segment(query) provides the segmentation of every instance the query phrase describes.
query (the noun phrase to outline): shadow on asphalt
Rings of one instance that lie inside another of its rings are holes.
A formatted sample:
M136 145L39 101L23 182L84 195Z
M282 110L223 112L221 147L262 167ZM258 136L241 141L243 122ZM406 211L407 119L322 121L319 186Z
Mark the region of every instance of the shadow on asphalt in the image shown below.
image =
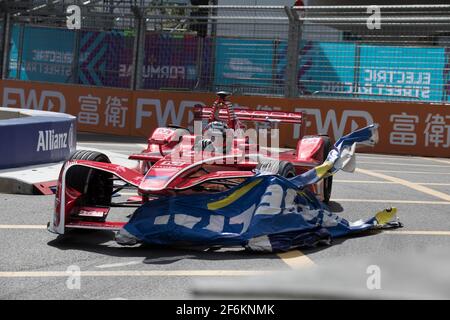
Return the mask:
M73 231L48 242L48 245L61 250L77 250L95 253L113 257L143 258L143 264L164 265L174 263L184 259L215 260L231 260L254 259L279 259L276 255L272 254L251 252L239 247L226 249L222 248L220 251L201 247L197 248L187 248L160 246L144 244L140 244L133 246L119 246L114 241L114 232L104 231L80 230L73 230Z

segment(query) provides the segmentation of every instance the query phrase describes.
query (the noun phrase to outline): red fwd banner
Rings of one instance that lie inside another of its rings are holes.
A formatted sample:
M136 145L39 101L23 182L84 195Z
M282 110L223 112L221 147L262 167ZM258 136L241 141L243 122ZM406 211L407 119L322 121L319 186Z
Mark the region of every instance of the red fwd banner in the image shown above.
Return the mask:
M77 116L78 130L99 133L108 133L121 135L148 136L154 128L171 124L186 126L192 126L194 105L199 104L210 105L216 96L210 93L198 93L159 91L134 91L123 89L118 89L7 80L0 80L0 106L7 107L37 109L68 113ZM450 157L450 106L402 102L374 102L350 100L333 100L298 98L299 99L272 98L256 96L234 96L230 99L236 106L268 111L303 111L307 113L306 134L327 133L334 140L355 129L373 123L379 123L380 142L377 146L366 150L381 153L445 157ZM280 146L294 146L300 132L298 125L281 128L281 137Z

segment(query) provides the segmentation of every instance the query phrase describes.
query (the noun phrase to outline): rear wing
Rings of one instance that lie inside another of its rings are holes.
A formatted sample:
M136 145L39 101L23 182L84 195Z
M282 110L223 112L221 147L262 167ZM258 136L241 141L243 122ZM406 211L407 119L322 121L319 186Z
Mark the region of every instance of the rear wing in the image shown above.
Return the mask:
M234 112L240 121L248 121L270 123L280 123L299 124L303 129L306 119L304 112L293 112L271 111L240 109L235 108ZM213 107L207 107L196 105L194 108L194 120L209 119L213 110ZM227 114L226 110L220 110L219 115L219 119L226 121L227 119Z

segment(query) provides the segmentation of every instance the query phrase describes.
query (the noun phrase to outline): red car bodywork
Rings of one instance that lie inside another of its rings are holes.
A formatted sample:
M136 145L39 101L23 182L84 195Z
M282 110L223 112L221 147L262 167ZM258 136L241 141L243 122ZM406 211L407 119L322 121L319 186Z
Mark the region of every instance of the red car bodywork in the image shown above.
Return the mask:
M199 153L193 147L199 138L197 135L189 133L187 129L171 126L156 129L148 140L148 147L139 154L132 154L128 158L138 161L136 168L128 168L120 165L103 162L80 160L69 160L62 168L58 182L54 215L48 229L53 232L63 234L66 228L99 229L117 230L123 226L125 222L112 222L106 221L109 210L115 203L101 204L92 203L86 204L82 199L87 188L73 189L66 180L68 171L76 168L85 167L102 172L121 181L129 187L137 188L137 195L128 199L132 203L143 203L160 197L183 193L187 194L195 192L219 192L242 183L246 178L254 176L258 161L248 156L249 150L256 150L257 155L262 152L257 144L253 144L244 138L234 138L231 148L227 153L217 157L218 161L210 163L215 154L201 154L200 160L195 161ZM285 123L300 126L300 136L295 150L284 150L277 154L279 161L287 161L293 164L296 174L302 173L322 163L327 152L323 136L304 136L305 124L305 115L300 112L262 111L243 109L232 110L232 116L227 108L217 109L216 104L212 107L195 107L194 118L198 120L219 120L237 126L243 123L267 123L272 124ZM323 187L322 183L313 186L313 190L318 196L323 198ZM114 193L121 189L120 185L115 187ZM271 158L270 150L265 156Z

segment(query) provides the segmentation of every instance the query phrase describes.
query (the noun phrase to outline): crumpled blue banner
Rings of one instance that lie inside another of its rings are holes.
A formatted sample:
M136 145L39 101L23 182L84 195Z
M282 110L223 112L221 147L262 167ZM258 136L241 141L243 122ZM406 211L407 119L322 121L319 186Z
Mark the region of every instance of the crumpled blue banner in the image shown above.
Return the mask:
M243 246L251 250L272 252L285 251L298 247L311 246L323 241L380 226L379 222L375 217L366 221L351 223L335 214L311 192L305 187L345 167L345 157L348 161L352 156L353 143L373 144L376 140L376 124L356 131L340 139L335 145L324 164L294 178L287 179L277 175L260 173L238 186L223 193L190 195L169 197L148 202L136 210L131 219L119 233L117 239L134 237L143 242L160 245L213 247L218 246Z

